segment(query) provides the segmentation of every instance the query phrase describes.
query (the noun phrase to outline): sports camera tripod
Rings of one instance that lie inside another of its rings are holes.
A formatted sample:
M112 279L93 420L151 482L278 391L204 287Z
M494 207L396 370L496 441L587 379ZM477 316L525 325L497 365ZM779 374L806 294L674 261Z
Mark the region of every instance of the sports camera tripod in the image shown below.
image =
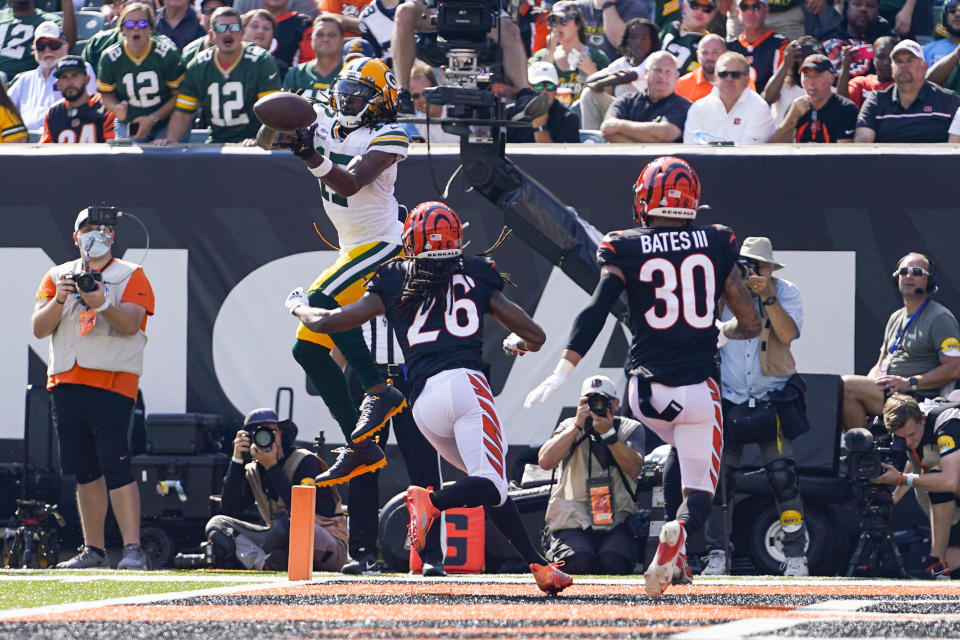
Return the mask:
M861 531L856 547L851 557L846 576L851 577L855 572L864 573L870 577L880 576L885 570L889 574L892 560L895 577L907 578L901 554L890 532L888 523L892 504L892 497L888 492L864 480L854 480L854 493L858 507L858 520Z

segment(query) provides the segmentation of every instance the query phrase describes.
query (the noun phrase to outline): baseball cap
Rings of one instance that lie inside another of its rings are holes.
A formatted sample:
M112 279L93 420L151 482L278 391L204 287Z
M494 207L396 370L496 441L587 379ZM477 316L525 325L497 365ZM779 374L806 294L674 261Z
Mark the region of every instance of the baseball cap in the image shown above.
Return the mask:
M75 55L67 55L57 61L52 74L58 79L63 72L71 70L76 70L86 74L86 67L82 58Z
M891 59L900 51L907 51L922 60L924 59L923 51L920 45L916 42L910 39L906 39L898 43L891 52Z
M805 58L799 69L810 69L819 72L827 71L836 72L830 59L826 55L820 54L813 54Z
M257 408L249 412L246 416L243 423L243 428L253 427L270 423L277 424L282 431L288 434L291 443L295 439L298 433L298 429L292 421L288 420L280 420L275 410L268 408Z
M584 380L581 390L581 396L585 396L599 393L607 396L611 398L618 398L615 386L610 378L602 375L595 375Z
M74 227L74 233L78 232L80 227L87 221L89 208L85 208L79 212L76 217Z
M53 39L62 41L66 41L63 32L57 24L51 21L45 21L36 27L34 35L34 42L35 42L41 39Z
M556 15L559 17L581 17L581 12L578 6L573 2L566 0L561 0L560 2L556 2L552 7L551 11L551 15Z
M528 81L531 85L543 82L551 82L554 84L559 84L558 73L555 65L549 62L540 61L532 63L528 66Z

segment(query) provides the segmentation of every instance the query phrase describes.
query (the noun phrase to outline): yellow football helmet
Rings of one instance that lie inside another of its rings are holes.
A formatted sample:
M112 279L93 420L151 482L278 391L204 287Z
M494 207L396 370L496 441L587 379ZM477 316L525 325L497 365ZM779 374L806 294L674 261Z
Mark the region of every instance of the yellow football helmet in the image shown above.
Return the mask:
M343 126L352 127L363 125L371 126L378 122L395 122L397 112L397 102L399 86L393 73L383 61L377 58L363 57L352 60L344 65L330 89L330 104L338 114L338 119Z

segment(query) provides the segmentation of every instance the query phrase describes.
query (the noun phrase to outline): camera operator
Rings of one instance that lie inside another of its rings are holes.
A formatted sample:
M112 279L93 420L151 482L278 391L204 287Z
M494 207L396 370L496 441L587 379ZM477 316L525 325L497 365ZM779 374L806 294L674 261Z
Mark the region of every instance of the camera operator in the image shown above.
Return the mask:
M456 0L435 0L428 5L420 0L401 0L393 15L394 27L391 48L393 60L392 66L399 84L398 113L414 115L415 111L410 91L411 70L418 53L417 33L436 32L436 6L444 2L456 5ZM498 43L502 51L503 72L506 80L519 90L515 103L523 107L538 95L531 89L527 80L527 57L518 26L501 7L500 0L481 0L481 4L486 4L491 12L500 17L488 34L488 38ZM424 45L429 47L428 40L424 40Z
M931 578L948 579L950 568L960 566L960 514L956 507L960 489L960 407L960 402L926 401L922 404L908 394L898 393L890 397L883 406L883 421L888 432L905 440L908 454L903 474L890 464L883 463L884 473L871 481L875 483L894 486L893 499L896 504L912 487L916 492L917 501L930 519L931 549L925 571Z
M843 401L844 429L865 427L867 415L878 416L882 411L885 398L898 392L929 398L939 396L945 386L951 386L960 376L960 327L952 312L932 298L937 290L935 266L931 257L913 251L900 259L892 275L903 301L903 307L893 312L888 319L878 359L866 376L858 375L843 375L844 394Z
M117 569L147 569L148 559L140 545L140 493L131 471L128 433L142 369L146 319L154 310L154 296L150 283L138 265L114 258L110 252L116 235L112 224L102 224L100 212L116 213L108 208L90 207L81 211L75 219L73 238L82 258L57 265L45 274L37 293L31 328L36 338L50 337L47 389L51 391L53 423L57 430L62 474L76 474L78 504L84 543L78 555L56 566L71 569L107 567L104 545L104 525L109 502L112 506L125 545Z
M547 471L560 467L560 478L551 493L545 516L545 525L550 534L550 544L545 554L553 562L563 560L565 573L631 574L639 558L638 545L627 524L628 517L638 512L635 501L636 481L643 464L644 430L639 422L614 415L621 405L614 386L608 377L597 375L584 380L575 417L563 420L539 452L539 465Z
M211 545L215 565L233 568L237 560L247 569L283 571L287 569L289 542L289 512L293 485L313 485L315 477L327 469L327 465L312 452L295 446L298 429L291 420L280 421L275 411L268 408L259 408L248 413L234 440L233 456L223 482L221 505L222 514L212 517L205 527L206 536ZM317 488L313 564L315 570L339 571L347 559L348 529L341 508L339 493L334 487ZM237 516L254 504L265 525L260 525L242 520Z
M748 270L744 280L760 311L763 328L759 336L749 340L731 340L720 346L721 368L721 390L724 419L724 463L728 506L734 490L732 471L740 467L744 444L755 443L759 445L767 478L780 516L786 576L805 576L809 575L805 553L805 525L792 444L792 440L809 429L803 395L804 385L797 372L789 344L799 336L802 323L802 302L797 286L771 274L785 265L775 261L770 240L765 237L746 237L741 247L740 262ZM716 501L705 529L709 557L702 575L721 575L726 573L726 550L731 534L728 515ZM729 308L723 308L719 319L726 321L734 317Z

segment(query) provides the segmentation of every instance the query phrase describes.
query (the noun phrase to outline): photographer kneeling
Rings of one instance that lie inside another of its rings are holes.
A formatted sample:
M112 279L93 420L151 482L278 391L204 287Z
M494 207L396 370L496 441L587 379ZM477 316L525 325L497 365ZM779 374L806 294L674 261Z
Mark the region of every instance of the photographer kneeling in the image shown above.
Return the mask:
M638 545L626 522L629 516L638 512L635 501L636 481L643 464L644 430L639 422L614 415L620 405L613 382L605 376L593 376L584 381L575 417L563 420L539 452L539 465L547 471L560 466L560 480L552 490L545 517L545 525L550 534L550 543L545 552L551 562L564 560L564 572L578 574L632 574L639 557Z
M211 558L203 566L237 567L236 562L248 569L283 571L287 569L289 538L289 508L293 486L300 484L313 485L315 477L327 469L327 465L313 453L294 445L298 429L291 420L280 421L274 409L263 408L250 411L234 441L233 457L223 483L221 503L222 515L213 516L204 529L208 542L206 557ZM317 488L314 543L314 570L339 571L347 560L348 531L337 490L333 487ZM254 504L266 525L255 524L235 517Z
M903 473L887 463L883 463L884 473L871 481L875 483L895 486L892 499L897 503L911 488L915 489L918 503L930 519L931 549L925 571L932 578L949 579L949 567L960 567L960 511L956 507L960 491L960 417L960 403L935 400L920 403L908 394L898 393L888 398L883 407L883 419L887 432L904 439L908 451L907 462Z

